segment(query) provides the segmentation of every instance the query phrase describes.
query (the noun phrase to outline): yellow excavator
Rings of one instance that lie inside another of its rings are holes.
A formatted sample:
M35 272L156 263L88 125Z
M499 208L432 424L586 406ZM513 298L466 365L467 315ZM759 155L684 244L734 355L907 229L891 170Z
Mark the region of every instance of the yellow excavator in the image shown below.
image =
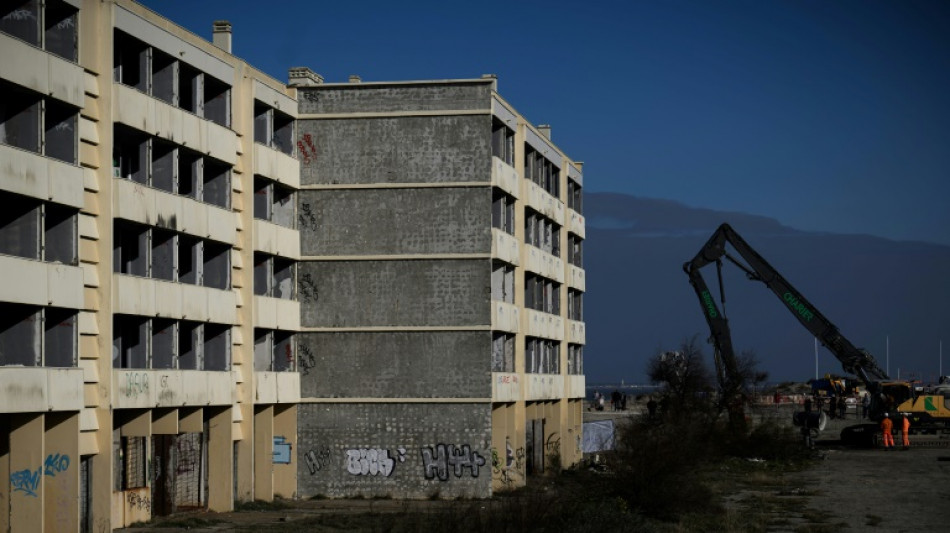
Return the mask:
M874 423L849 426L842 431L841 438L846 444L873 445L876 441L880 419L887 417L897 420L906 413L911 422L911 433L950 433L950 385L936 388L927 393L919 393L910 382L891 379L870 353L856 347L821 313L759 254L729 224L722 224L714 233L694 258L682 265L697 296L711 332L710 341L714 347L714 357L720 389L720 404L729 411L730 419L736 421L744 417L742 402L747 384L743 383L734 351L728 321L723 311L725 300L721 269L725 258L742 270L750 280L761 282L775 294L799 322L840 361L845 372L857 376L864 384L870 396L869 417ZM711 263L716 263L719 285L719 306L699 270ZM814 413L807 417L798 412L793 421L818 428ZM741 260L730 253L727 244L740 256Z

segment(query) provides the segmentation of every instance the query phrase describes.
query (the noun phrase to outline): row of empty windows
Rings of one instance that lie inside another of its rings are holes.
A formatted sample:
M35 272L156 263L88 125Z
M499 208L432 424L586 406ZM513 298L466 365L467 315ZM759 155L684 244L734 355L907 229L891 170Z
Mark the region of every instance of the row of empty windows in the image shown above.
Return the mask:
M295 228L295 191L272 180L259 176L254 176L254 217L261 220L265 220L289 228Z
M254 141L289 155L293 155L294 147L294 121L293 117L255 99L254 104Z
M78 108L7 82L0 82L0 92L3 96L0 100L0 143L16 147L63 161L72 164L76 164L78 151Z
M231 87L226 83L200 71L192 66L119 30L114 31L114 81L135 88L142 92L225 127L231 127Z
M567 296L568 298L568 314L567 318L577 321L583 321L583 292L576 289L569 288Z
M499 158L509 165L514 166L514 131L506 126L506 124L496 117L493 117L492 128L492 155Z
M219 289L229 289L231 274L231 245L195 237L160 228L147 226L123 220L114 220L114 240L113 267L115 272L125 274L204 286Z
M0 302L0 366L27 366L72 367L77 366L78 326L78 312L73 309L24 305Z
M580 237L572 233L568 233L567 254L567 259L569 264L583 268L583 239Z
M78 243L77 235L78 209L71 207L42 201L33 198L0 191L0 253L30 259L74 265L78 265Z
M70 61L78 61L78 9L60 0L7 0L0 8L0 31Z
M550 194L556 198L559 196L559 187L560 171L559 167L531 147L526 145L525 156L525 178L533 182Z
M499 188L492 188L493 197L492 210L492 226L502 230L509 234L514 235L515 231L515 198Z
M568 357L567 362L569 375L583 375L583 345L575 344L568 344Z
M560 314L560 284L556 282L536 274L529 272L525 274L525 307L531 309L552 314Z
M254 361L254 371L293 371L296 366L296 359L295 338L292 332L277 330L255 328Z
M254 295L286 299L293 299L295 286L295 261L263 253L255 252L254 257Z
M204 323L164 318L154 318L132 315L113 315L113 368L210 370L219 371L229 370L231 366L231 326L224 324Z
M525 352L525 372L537 374L559 374L560 364L559 358L560 350L560 341L545 339L534 337L526 337Z
M138 183L221 207L230 209L231 189L231 168L228 164L160 138L150 136L131 128L118 125L114 128L113 163L113 177L128 179Z
M556 257L560 257L560 226L550 219L532 209L525 208L525 242L538 248Z

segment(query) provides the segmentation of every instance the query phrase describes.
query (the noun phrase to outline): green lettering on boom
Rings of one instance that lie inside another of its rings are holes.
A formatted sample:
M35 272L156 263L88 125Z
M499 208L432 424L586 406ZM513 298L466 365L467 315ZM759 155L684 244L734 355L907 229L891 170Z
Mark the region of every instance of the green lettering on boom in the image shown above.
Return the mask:
M789 307L803 319L806 321L810 321L814 316L814 314L804 303L800 302L796 296L790 292L786 292L783 296L783 299Z
M718 316L715 306L712 300L711 296L708 291L702 291L702 300L705 307L710 318L717 318Z

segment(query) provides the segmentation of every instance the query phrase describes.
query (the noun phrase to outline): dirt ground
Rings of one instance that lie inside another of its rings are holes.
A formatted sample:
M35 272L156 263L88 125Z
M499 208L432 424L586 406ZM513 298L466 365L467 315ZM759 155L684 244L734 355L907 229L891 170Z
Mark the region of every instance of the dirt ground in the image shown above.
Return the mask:
M848 420L832 420L817 441L819 460L807 470L786 474L780 479L765 480L759 488L746 486L724 496L731 513L762 512L762 508L770 508L768 532L819 533L845 530L849 531L900 532L950 531L950 441L934 439L925 446L915 446L908 450L859 449L842 446L838 440L841 428L858 422L853 414ZM404 502L393 500L311 500L287 503L284 508L266 508L229 513L199 513L175 517L163 527L153 525L126 531L222 531L245 530L308 531L363 531L361 515L380 514L397 517L408 511L415 513L432 513L453 502L425 501ZM790 420L791 406L763 411L760 416ZM597 413L589 418L615 418L619 421L638 412L635 407L626 413ZM368 531L388 530L374 527Z

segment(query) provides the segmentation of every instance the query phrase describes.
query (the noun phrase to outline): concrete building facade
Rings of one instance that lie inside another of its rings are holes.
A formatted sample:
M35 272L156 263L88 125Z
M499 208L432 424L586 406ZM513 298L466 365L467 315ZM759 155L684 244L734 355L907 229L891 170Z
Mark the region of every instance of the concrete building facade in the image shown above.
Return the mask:
M298 283L301 305L299 348L302 399L298 411L298 491L302 496L427 497L487 497L495 490L524 486L529 475L577 463L581 456L584 327L582 305L585 282L583 266L582 164L569 159L550 139L550 128L531 124L497 93L494 76L471 80L405 82L324 84L304 68L291 72L291 83L298 91L298 156L301 172L298 206L301 244Z
M235 501L296 496L297 406L301 386L296 367L296 336L300 322L295 263L299 256L296 203L300 169L295 153L296 92L230 54L230 25L216 22L213 45L128 0L15 0L0 7L0 399L0 531L103 531L186 508L232 509Z

